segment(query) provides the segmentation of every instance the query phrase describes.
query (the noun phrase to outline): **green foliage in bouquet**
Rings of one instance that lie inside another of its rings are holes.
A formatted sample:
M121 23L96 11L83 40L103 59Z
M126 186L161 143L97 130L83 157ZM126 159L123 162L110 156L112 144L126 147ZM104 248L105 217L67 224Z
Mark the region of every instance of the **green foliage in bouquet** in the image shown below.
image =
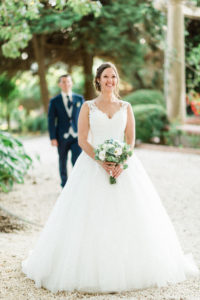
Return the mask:
M125 169L129 166L124 162L128 159L128 157L132 155L133 152L128 144L116 140L111 139L107 140L103 143L104 144L98 145L97 149L95 149L95 159L101 161L110 162L123 165L123 169ZM112 184L116 183L116 179L114 177L110 176L110 183Z
M11 135L9 133L0 131L0 190L4 192L8 192L12 187L14 182L20 183L24 183L24 176L32 163L32 159L25 152L22 143Z
M124 97L124 100L129 102L132 106L144 104L157 104L162 106L165 107L165 102L163 93L161 91L157 90L141 89L142 90L138 90Z
M164 108L160 105L152 104L143 104L139 105L133 106L133 111L135 116L136 122L136 139L140 140L144 142L150 142L153 137L158 137L162 139L163 137L165 128L168 123L166 112Z

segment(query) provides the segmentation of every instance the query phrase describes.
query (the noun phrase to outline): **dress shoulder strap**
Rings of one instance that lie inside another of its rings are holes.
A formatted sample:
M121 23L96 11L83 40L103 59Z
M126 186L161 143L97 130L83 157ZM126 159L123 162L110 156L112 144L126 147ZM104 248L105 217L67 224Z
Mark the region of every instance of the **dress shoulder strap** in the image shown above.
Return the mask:
M88 106L90 111L92 111L96 109L95 100L90 100L86 101L86 102Z
M125 101L121 100L120 99L121 105L121 106L123 109L127 109L127 108L129 105L129 103Z

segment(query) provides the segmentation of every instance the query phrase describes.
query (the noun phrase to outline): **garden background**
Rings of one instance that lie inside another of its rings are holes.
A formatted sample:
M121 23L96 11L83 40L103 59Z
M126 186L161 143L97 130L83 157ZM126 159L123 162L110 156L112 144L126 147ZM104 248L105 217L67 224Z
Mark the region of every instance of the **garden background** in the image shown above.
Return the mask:
M200 242L197 235L199 223L198 188L199 184L198 173L200 162L200 33L200 1L164 0L147 1L139 0L126 0L122 1L106 0L95 1L87 0L17 0L5 0L0 2L0 217L0 230L3 234L4 247L1 253L4 260L7 252L10 259L1 265L4 271L3 296L8 295L7 286L11 291L18 290L18 294L13 294L14 299L24 292L24 299L34 299L35 289L31 286L32 295L30 297L24 289L28 283L20 273L20 259L24 257L26 248L46 219L60 191L58 180L56 149L50 147L47 129L47 115L49 99L59 93L58 78L61 74L70 73L74 82L73 91L84 95L85 99L90 100L96 96L93 81L97 66L106 60L116 64L120 74L120 97L131 103L136 119L136 151L159 191L182 239L186 250L193 250L194 245L197 259ZM183 42L184 63L180 58L180 54L176 48L169 49L169 28L177 28L169 13L172 8L182 12L183 32L178 32L178 38ZM160 298L156 291L145 292L141 297L150 297L151 293L155 297L147 299L170 299L166 296L181 294L186 297L191 293L196 297L199 281L194 280L178 288L163 291L164 298ZM173 73L175 84L179 82L179 74L172 67L183 66L184 87L178 92L182 95L180 100L178 96L174 98L168 80L169 74ZM10 271L16 280L9 285L7 275ZM82 295L75 296L71 295L68 299L78 299ZM169 106L173 108L176 114L171 113ZM47 297L43 293L37 297ZM139 293L131 296L139 298ZM21 284L17 290L17 281ZM61 294L57 299L63 299ZM191 248L186 245L189 241Z

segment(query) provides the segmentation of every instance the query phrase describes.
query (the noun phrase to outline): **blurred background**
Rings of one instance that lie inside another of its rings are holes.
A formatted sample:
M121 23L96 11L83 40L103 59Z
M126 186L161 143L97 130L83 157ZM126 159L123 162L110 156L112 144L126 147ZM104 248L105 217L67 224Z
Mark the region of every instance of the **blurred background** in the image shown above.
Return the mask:
M74 83L73 90L77 93L83 94L86 100L92 99L95 95L93 80L97 66L106 60L115 63L120 73L120 92L121 98L131 103L136 119L136 127L137 143L149 143L181 147L200 148L200 0L185 1L179 0L157 0L153 1L131 0L118 1L110 0L93 1L89 0L34 0L30 1L20 0L5 0L0 3L0 130L1 154L10 166L10 171L18 158L10 158L8 153L19 147L17 157L24 146L18 141L34 135L39 136L47 133L47 115L49 99L59 93L58 78L61 74L70 73ZM5 171L0 177L1 189L9 177ZM24 152L20 159L25 160L28 168L31 160ZM5 170L5 161L0 164ZM23 172L27 169L25 164ZM19 178L19 174L14 177Z
M21 263L38 238L39 231L44 225L61 191L59 179L57 148L51 146L48 135L47 118L49 99L59 93L58 76L68 73L72 75L74 92L82 94L87 101L96 96L93 84L93 80L96 69L102 62L110 61L117 66L120 76L120 97L131 103L136 119L136 148L134 152L143 164L161 198L179 237L185 253L193 253L196 261L200 263L200 224L199 193L200 179L199 175L200 165L200 6L200 0L96 0L0 0L0 221L1 245L0 250L1 272L0 289L1 299L68 299L89 299L91 295L63 294L53 295L44 289L37 289L21 272ZM125 299L173 299L195 299L199 299L199 277L160 289L149 289L121 295ZM102 298L110 300L111 294Z

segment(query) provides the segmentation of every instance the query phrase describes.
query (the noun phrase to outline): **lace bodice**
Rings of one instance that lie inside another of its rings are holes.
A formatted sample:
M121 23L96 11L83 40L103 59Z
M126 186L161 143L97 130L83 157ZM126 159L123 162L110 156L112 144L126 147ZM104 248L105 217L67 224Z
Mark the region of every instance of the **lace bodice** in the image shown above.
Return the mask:
M127 120L127 111L128 103L124 101L120 101L121 105L120 109L116 112L114 114L110 119L107 114L102 111L96 106L95 101L96 100L89 100L91 101L87 101L87 103L89 107L89 119L90 129L89 136L88 138L90 142L94 147L102 143L107 139L113 138L122 141L124 140L124 134L126 126Z

